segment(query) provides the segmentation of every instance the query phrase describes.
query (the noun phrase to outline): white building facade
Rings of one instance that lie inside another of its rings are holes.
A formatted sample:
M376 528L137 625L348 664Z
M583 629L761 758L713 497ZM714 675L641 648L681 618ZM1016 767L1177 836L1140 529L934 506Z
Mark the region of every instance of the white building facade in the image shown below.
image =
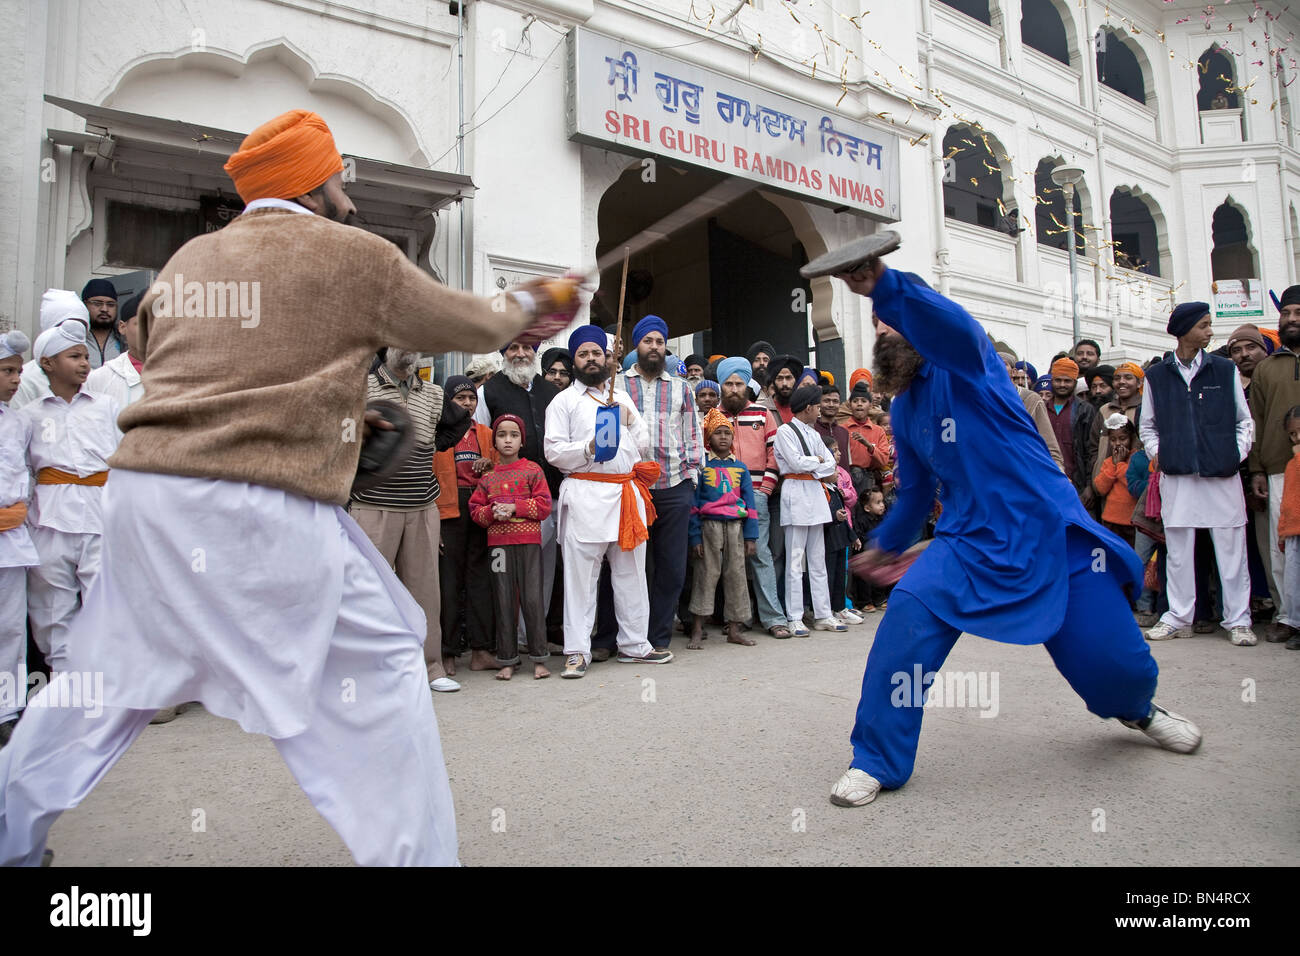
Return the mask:
M1079 166L1077 287L1082 335L1099 341L1107 358L1146 358L1171 346L1163 325L1173 302L1218 297L1217 341L1243 320L1276 326L1267 292L1296 283L1300 171L1288 88L1296 69L1287 45L1297 17L1206 18L1203 3L1144 0L1109 4L1087 0L900 0L865 13L841 0L709 4L684 0L478 0L457 8L412 0L192 0L184 5L84 0L8 0L0 99L8 134L0 142L0 326L34 330L41 291L113 276L121 292L138 291L185 238L222 226L241 206L220 166L247 131L288 108L315 109L332 125L361 217L443 281L486 294L527 276L602 269L592 317L602 324L615 320L622 246L633 242L627 316L655 312L667 319L679 351L736 352L758 337L792 351L812 347L820 364L838 373L870 362L870 304L828 280L800 281L797 266L830 247L879 228L897 228L904 245L891 259L964 304L999 339L1040 367L1072 341L1067 215L1052 167ZM777 171L736 173L735 141L714 140L725 160L701 162L660 131L701 129L642 72L633 114L648 125L606 137L573 137L576 112L616 93L615 74L575 68L575 52L590 37L699 79L708 120L727 84L768 93L799 131L769 125L774 150L802 150L808 165L847 161L816 134L819 120L879 146L886 160L876 173L865 151L855 181L880 180L883 204L804 184ZM669 220L673 230L644 248L641 240ZM719 188L726 204L691 203Z

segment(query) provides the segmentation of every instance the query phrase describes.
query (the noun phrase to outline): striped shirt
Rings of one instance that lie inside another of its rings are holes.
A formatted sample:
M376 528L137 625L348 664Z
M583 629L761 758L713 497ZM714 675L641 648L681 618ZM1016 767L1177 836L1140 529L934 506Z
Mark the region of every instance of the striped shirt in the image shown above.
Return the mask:
M664 371L656 378L646 378L635 363L623 376L627 392L649 426L651 459L660 465L660 475L652 489L669 489L688 479L696 481L702 461L703 442L693 391L687 382Z
M415 376L405 397L400 385L384 365L367 379L367 403L383 400L391 401L406 408L415 430L416 444L409 458L398 472L386 481L353 497L353 507L389 510L420 510L432 506L440 491L439 483L434 475L433 462L437 426L442 413L443 393L441 388Z

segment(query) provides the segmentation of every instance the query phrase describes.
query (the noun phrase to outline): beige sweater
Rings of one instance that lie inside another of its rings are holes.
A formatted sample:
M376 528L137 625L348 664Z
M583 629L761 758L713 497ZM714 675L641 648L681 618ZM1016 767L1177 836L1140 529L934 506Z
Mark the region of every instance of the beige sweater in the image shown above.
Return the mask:
M145 397L122 413L118 424L126 435L108 464L117 468L255 483L342 505L347 502L359 455L369 365L379 347L386 345L427 352L494 350L526 328L531 319L509 296L495 301L446 288L412 264L387 239L316 216L278 209L259 209L241 216L223 230L190 240L167 262L138 309Z

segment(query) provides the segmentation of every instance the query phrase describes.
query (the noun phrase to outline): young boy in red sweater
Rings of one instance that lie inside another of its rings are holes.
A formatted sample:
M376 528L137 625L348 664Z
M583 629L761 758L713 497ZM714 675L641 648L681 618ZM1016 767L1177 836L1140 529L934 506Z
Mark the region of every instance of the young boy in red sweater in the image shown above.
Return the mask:
M1103 524L1133 547L1135 542L1135 529L1131 519L1137 502L1128 487L1126 477L1129 460L1136 443L1136 431L1132 422L1123 413L1117 412L1108 417L1104 423L1109 444L1109 456L1104 460L1098 473L1093 480L1094 489L1105 498L1102 516Z
M534 665L534 679L549 677L542 585L541 541L540 522L550 514L552 501L543 471L537 464L519 457L524 441L524 424L517 415L499 415L492 425L493 439L499 462L480 477L468 504L473 521L487 529L489 561L496 614L498 680L510 680L520 661L516 636L516 622L522 609L527 639L528 656Z

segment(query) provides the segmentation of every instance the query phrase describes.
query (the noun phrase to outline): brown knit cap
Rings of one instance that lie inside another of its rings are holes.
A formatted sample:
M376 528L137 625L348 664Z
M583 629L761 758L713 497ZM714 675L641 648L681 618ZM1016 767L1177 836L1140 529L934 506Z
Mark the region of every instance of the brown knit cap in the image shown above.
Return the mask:
M1263 336L1257 326L1250 324L1244 324L1236 329L1230 336L1227 343L1229 348L1237 341L1247 341L1255 343L1263 350L1267 351Z

